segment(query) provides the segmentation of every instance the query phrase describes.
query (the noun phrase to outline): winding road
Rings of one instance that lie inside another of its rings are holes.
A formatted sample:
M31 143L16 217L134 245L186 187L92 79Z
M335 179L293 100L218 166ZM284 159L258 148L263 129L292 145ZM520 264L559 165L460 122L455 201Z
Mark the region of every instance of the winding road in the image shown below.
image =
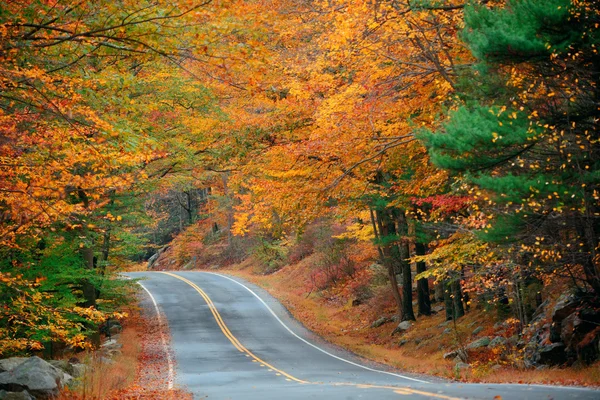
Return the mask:
M265 291L241 279L210 272L134 272L125 274L132 278L142 278L141 285L149 294L143 305L160 311L161 317L167 320L171 335L171 346L174 357L175 385L193 393L195 399L241 399L245 400L286 399L438 399L446 400L461 399L600 399L600 391L580 388L535 385L451 383L434 377L412 375L367 361L325 342L293 319L282 305Z

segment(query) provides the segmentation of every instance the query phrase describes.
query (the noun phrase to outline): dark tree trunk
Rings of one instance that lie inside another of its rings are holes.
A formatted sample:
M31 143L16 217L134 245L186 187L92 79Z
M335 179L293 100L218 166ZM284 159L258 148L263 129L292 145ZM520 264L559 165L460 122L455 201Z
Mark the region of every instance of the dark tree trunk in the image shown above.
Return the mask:
M428 282L427 278L417 279L417 289L418 311L418 315L431 315L431 302ZM426 247L424 244L416 242L415 247L415 251L417 256L425 255L426 251ZM419 274L426 271L426 266L424 262L416 262L416 273Z
M454 314L454 318L455 320L465 315L463 304L463 299L461 287L460 280L457 279L452 282L452 295Z
M444 302L445 308L446 320L450 320L454 319L454 310L451 290L451 286L450 281L446 280L441 282L443 288L443 292Z
M444 285L442 280L434 285L435 289L434 292L434 296L435 302L443 302L444 300Z
M398 245L399 251L399 259L402 271L402 286L403 320L416 320L413 309L412 302L412 277L411 266L409 260L409 248L407 239L408 231L408 224L404 210L400 210L394 209L393 212L396 216L396 220L398 225L397 230L397 234L400 236Z

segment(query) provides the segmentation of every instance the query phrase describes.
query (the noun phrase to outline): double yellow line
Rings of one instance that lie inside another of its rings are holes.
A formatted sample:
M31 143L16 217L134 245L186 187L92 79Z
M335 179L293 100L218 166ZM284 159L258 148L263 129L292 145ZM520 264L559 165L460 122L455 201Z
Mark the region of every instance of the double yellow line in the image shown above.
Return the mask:
M196 290L200 294L207 304L217 323L223 333L240 352L245 353L246 356L252 358L254 362L259 363L261 367L267 367L278 375L284 376L287 380L305 384L315 384L315 383L302 380L291 375L271 365L257 356L240 343L240 342L231 332L224 322L221 316L213 302L205 292L193 282L185 278L175 274L167 272L160 272L180 280L186 283ZM352 386L364 389L386 389L391 390L398 394L405 395L418 395L428 397L432 397L444 400L462 400L459 398L448 396L441 394L418 390L405 387L401 387L378 385L343 383L332 383L333 386Z
M261 366L265 366L276 372L277 375L283 375L289 380L304 384L311 383L295 377L273 366L260 358L253 353L240 343L238 339L233 335L224 322L221 316L213 302L205 292L193 282L181 276L167 272L160 272L183 281L188 284L198 292L206 302L218 325L223 333L239 351L246 354L247 356L252 358L254 362L258 362Z

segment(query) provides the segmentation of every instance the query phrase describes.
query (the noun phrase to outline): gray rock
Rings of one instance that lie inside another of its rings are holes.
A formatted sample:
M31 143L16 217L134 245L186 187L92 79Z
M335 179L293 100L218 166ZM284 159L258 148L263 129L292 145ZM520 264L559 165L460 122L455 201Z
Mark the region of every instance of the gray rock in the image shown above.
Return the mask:
M552 312L552 321L556 323L560 323L564 319L576 311L581 302L575 295L569 294L562 294L559 298Z
M478 326L480 327L475 328L472 333L473 335L477 335L478 334L482 331L483 331L484 328L482 326Z
M0 360L0 372L4 372L9 371L20 365L28 359L27 357L13 357L9 358Z
M56 368L60 369L61 370L66 373L71 374L73 370L71 365L68 361L64 360L49 360L48 363L49 363Z
M401 347L408 343L408 340L404 339L403 339L398 342L398 346Z
M112 351L121 349L124 346L120 343L119 343L116 337L114 337L102 343L101 347L103 351Z
M2 390L0 390L0 400L36 400L25 390L26 391L14 392L9 392Z
M84 364L71 364L72 371L71 375L75 378L79 378L84 376L87 368L88 367Z
M445 310L445 309L444 305L436 305L438 306L433 306L431 310L435 313L438 313Z
M470 343L465 347L470 350L475 349L487 347L491 342L491 341L490 337L485 336L481 338Z
M389 319L386 317L382 317L378 319L371 324L371 328L377 328L383 325L388 322L389 322Z
M493 365L490 369L493 371L498 371L502 369L503 367L500 365L498 364Z
M0 388L9 391L21 391L26 390L37 398L50 398L58 395L59 390L68 378L65 373L38 357L33 356L12 370L0 373Z
M493 348L497 347L504 346L508 343L508 340L506 338L499 336L497 336L493 338L489 344L489 347Z
M116 362L111 359L106 357L100 357L99 360L100 363L104 364L111 365L115 363Z
M394 330L392 333L393 334L403 332L409 329L412 325L413 324L409 321L403 321L398 324L398 325Z
M452 358L456 361L457 358L460 361L465 361L467 360L467 356L466 352L461 349L458 349L444 354L443 357L444 359L448 359Z
M156 253L148 259L147 268L149 270L151 270L153 267L155 263L160 255L159 253Z
M449 334L453 331L449 328L445 328L442 333L443 334Z

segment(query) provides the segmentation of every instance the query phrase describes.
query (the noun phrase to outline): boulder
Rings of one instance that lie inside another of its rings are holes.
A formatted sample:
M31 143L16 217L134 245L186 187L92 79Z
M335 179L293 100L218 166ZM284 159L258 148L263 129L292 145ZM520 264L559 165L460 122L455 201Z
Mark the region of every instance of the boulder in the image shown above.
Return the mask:
M71 364L72 371L71 375L75 378L78 378L83 377L86 371L87 367L85 364Z
M581 304L581 300L577 296L570 294L562 294L559 298L553 309L552 314L552 321L559 324L567 317L576 311L580 304Z
M506 338L499 336L497 336L493 338L489 344L488 347L492 348L504 346L508 344L508 340Z
M392 333L392 335L403 332L409 329L412 325L413 324L409 321L403 321L398 324L398 325L394 330Z
M159 253L155 253L155 254L151 256L148 260L147 267L148 270L151 270L158 259L160 255Z
M377 328L383 325L388 322L389 322L389 319L386 317L382 317L378 319L371 324L371 328Z
M475 328L472 333L473 335L477 335L478 334L482 331L483 331L484 328L482 326L478 326L480 327Z
M37 398L50 398L58 395L59 389L71 377L40 358L35 356L28 359L12 370L0 373L0 389L8 391L21 391L26 390Z
M445 310L445 306L443 305L436 305L438 306L434 306L431 308L432 312L437 313L438 313Z
M458 349L444 354L442 358L447 359L453 358L455 361L457 358L461 361L465 361L467 360L467 356L466 352L461 349Z
M559 365L565 363L567 360L567 356L565 352L565 345L562 343L553 343L546 346L542 346L537 349L537 362L541 364L552 365Z
M3 372L10 371L24 362L29 358L26 357L13 357L9 358L0 360L0 373Z
M472 350L487 347L491 342L491 341L490 337L486 336L483 337L470 343L466 346L467 349Z
M27 391L13 392L8 392L4 390L0 390L0 400L35 400Z

